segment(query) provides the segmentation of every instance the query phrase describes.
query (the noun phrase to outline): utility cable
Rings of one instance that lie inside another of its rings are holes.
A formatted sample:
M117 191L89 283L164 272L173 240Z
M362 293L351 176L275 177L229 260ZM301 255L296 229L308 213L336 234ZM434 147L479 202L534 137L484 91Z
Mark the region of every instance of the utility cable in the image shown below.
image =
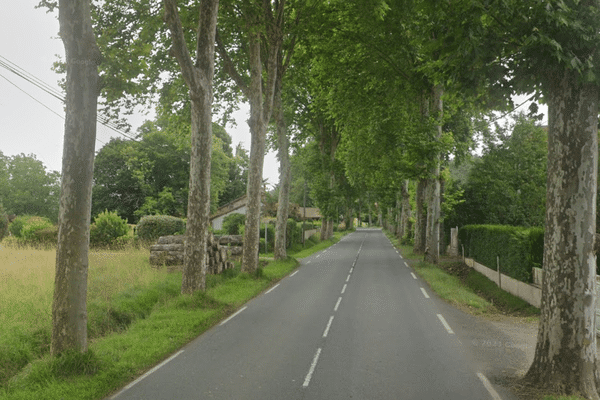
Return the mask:
M67 103L64 94L58 91L48 84L33 75L4 57L0 55L0 66L15 74L25 80L49 94L64 103ZM135 138L120 130L118 126L108 118L104 116L98 115L97 120L98 122L130 140L137 141ZM7 81L27 95L50 110L48 107L20 88L6 77L2 76ZM51 111L56 114L52 109Z
M46 105L30 94L24 90L4 76L4 75L0 74L0 76L4 79L9 83L39 104L60 118L64 120L65 118L64 116L56 112ZM96 141L100 142L101 144L106 145L106 143L97 138L96 137Z

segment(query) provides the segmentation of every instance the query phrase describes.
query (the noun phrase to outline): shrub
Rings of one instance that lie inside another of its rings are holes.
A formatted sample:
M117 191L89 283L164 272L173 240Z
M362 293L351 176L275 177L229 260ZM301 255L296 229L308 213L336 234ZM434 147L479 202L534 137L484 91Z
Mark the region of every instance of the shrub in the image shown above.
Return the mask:
M8 217L1 203L0 206L0 242L6 234L8 230L9 221L8 223Z
M29 216L21 230L21 237L27 241L36 242L36 232L42 230L53 227L52 222L47 218L43 217Z
M180 218L170 216L158 215L153 216L146 216L141 219L137 226L136 230L138 238L146 242L156 241L160 236L164 236L185 233L185 221Z
M245 214L233 213L226 216L223 221L223 231L230 235L237 235L241 234L240 229L241 226L244 226L245 222Z
M295 220L290 218L287 222L286 234L287 242L287 247L289 248L294 244L302 242L302 230L301 225L296 222Z
M32 216L19 216L14 219L14 220L9 226L9 230L13 236L18 237L18 238L22 237L22 230L24 226L27 221Z
M90 228L90 244L107 246L115 243L117 239L128 234L129 230L126 220L120 218L116 212L108 212L106 209L103 213L98 214Z
M273 250L274 249L275 233L275 226L267 223L266 225L267 233L266 231L267 239L266 237L267 241L268 250L269 252ZM260 238L264 241L265 237L265 224L261 224L260 227ZM260 242L262 243L260 251L264 251L264 243L265 242Z
M33 242L41 244L56 244L58 239L58 226L54 225L49 227L35 231L33 234Z

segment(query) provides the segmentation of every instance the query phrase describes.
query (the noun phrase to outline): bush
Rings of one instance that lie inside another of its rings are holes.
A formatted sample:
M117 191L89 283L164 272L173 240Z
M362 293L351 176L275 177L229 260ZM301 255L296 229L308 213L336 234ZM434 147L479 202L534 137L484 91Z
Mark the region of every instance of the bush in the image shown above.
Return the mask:
M36 232L42 230L53 227L52 222L48 218L42 217L30 216L26 221L21 230L21 238L27 241L32 242L36 242Z
M109 212L106 210L101 213L94 219L94 223L90 227L90 245L96 245L107 246L115 243L117 239L128 234L129 228L125 219L120 218L116 212Z
M465 250L465 256L472 258L491 269L497 270L497 256L500 256L500 264L502 273L520 281L530 283L532 279L532 267L541 267L543 255L543 243L544 239L543 228L531 228L497 225L466 225L459 230L459 239Z
M294 244L302 242L302 230L301 225L296 222L295 220L290 218L287 222L286 234L287 240L287 247L289 248Z
M274 247L275 235L275 226L271 224L266 224L267 230L267 234L266 232L267 237L267 241L268 251L273 251ZM260 227L260 238L263 239L260 252L264 251L265 228L265 224L261 224Z
M226 216L223 221L223 231L230 235L237 235L241 234L240 229L241 226L244 226L245 222L245 214L233 213Z
M137 226L136 230L138 238L146 242L156 241L160 236L164 236L185 233L185 221L180 218L170 216L158 215L153 216L146 216L141 219Z
M8 231L8 227L9 223L8 221L8 217L1 203L0 205L0 241L1 241Z
M47 245L57 244L58 238L58 226L54 225L53 226L38 230L33 233L33 242L40 244L49 244Z

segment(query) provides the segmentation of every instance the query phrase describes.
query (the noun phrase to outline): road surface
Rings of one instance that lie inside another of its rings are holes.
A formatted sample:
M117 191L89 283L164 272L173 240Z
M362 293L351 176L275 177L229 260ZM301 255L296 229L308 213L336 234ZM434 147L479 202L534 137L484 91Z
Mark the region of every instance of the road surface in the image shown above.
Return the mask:
M111 397L116 400L151 399L161 400L214 399L428 399L496 399L511 400L513 396L490 383L477 360L476 347L464 345L459 336L452 328L451 312L410 269L380 230L359 229L328 249L304 259L298 269L269 290L248 303L235 314L196 339L153 369Z

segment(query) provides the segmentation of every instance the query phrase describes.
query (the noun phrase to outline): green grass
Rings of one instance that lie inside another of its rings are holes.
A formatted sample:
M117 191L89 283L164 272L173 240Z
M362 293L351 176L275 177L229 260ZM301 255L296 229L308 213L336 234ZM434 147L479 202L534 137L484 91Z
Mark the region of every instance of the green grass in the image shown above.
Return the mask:
M314 253L324 249L336 243L345 235L350 233L346 231L344 232L334 232L334 234L331 238L321 242L318 242L316 238L312 237L310 238L311 240L307 241L307 246L303 249L296 247L292 249L291 254L294 258L301 259L309 256ZM308 248L309 242L310 244L314 243L315 244Z
M537 307L531 305L524 300L501 289L492 281L482 274L475 270L471 270L464 283L467 286L483 297L492 301L495 306L502 311L512 315L525 316L535 316L539 315L540 311Z
M491 314L501 312L513 315L531 317L539 316L539 309L529 304L524 300L501 289L492 281L474 269L470 269L464 281L436 266L421 261L423 256L414 253L412 246L400 245L395 237L386 231L387 236L400 251L403 257L408 260L420 260L412 265L415 270L432 288L442 298L455 305L466 308L475 314ZM439 265L444 265L443 260Z
M51 312L56 250L31 248L21 246L13 247L3 241L0 250L0 308L0 324L2 331L0 338L0 388L7 383L9 378L17 373L30 362L44 356L49 352L51 326ZM153 268L148 264L148 253L144 250L129 249L125 251L91 251L89 255L88 298L88 326L90 338L94 338L115 331L123 330L134 317L145 316L156 302L178 294L179 289L172 290L173 285L177 285L166 271Z
M466 307L475 314L480 314L489 313L494 305L485 299L477 295L472 288L462 285L458 278L447 273L441 269L433 265L423 262L413 265L414 270L421 276L440 297L457 306Z
M49 315L53 277L54 259L53 251L22 249L20 254L2 247L0 251L0 265L10 265L2 274L9 278L0 282L0 300L9 301L9 307L21 307L21 311L12 313L13 319L7 319L3 312L0 316L0 323L7 324L0 341L0 383L0 399L12 400L37 398L50 399L99 399L118 389L233 312L242 305L297 268L299 262L294 258L272 262L254 274L242 273L239 266L222 274L207 276L207 291L191 295L180 295L181 273L168 273L163 269L149 267L147 253L106 252L90 255L90 268L88 300L89 351L84 354L66 354L57 358L49 356L50 324ZM306 256L336 243L344 233L337 233L334 238L301 251L302 256ZM13 297L5 295L11 284L27 285L26 292L9 292ZM27 316L27 310L40 308L40 313ZM37 290L46 295L41 296L30 293ZM38 321L38 315L46 315L45 320ZM2 262L15 259L13 265ZM8 287L1 286L8 280ZM16 266L25 264L26 268Z

